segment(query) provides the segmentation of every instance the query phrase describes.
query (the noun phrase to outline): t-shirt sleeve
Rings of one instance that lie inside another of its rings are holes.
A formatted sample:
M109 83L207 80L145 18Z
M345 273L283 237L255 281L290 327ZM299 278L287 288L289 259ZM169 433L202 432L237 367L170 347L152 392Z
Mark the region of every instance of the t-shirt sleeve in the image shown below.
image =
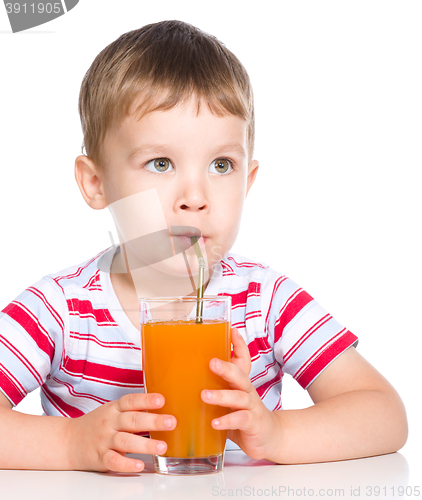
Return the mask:
M63 354L67 305L62 291L53 279L46 277L27 289L1 311L0 316L0 389L13 405L17 405L28 393L43 385L47 377L51 376L55 366L59 365Z
M358 338L334 318L311 296L294 282L285 276L278 275L269 269L266 274L267 304L266 327L274 342L274 354L284 373L290 374L303 388L307 388L326 367L348 348L357 345Z

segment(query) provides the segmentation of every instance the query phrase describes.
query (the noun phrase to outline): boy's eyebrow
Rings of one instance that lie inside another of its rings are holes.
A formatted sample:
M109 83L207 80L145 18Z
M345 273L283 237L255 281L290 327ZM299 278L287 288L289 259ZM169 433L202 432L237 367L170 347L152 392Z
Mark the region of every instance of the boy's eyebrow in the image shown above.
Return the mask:
M133 149L129 154L127 158L129 160L131 160L138 156L142 153L147 155L150 153L155 153L158 151L165 151L166 149L167 148L163 145L159 144L148 144L140 146L139 146Z
M147 155L152 154L165 154L168 148L162 144L155 144L151 143L136 147L130 152L127 158L129 161L132 160L141 154ZM229 152L238 154L243 157L246 157L246 152L244 147L239 143L229 143L215 148L215 156Z
M217 154L221 154L225 152L233 152L238 154L243 157L247 156L246 155L246 152L244 147L239 143L233 143L229 144L223 145L222 146L216 149L217 153Z

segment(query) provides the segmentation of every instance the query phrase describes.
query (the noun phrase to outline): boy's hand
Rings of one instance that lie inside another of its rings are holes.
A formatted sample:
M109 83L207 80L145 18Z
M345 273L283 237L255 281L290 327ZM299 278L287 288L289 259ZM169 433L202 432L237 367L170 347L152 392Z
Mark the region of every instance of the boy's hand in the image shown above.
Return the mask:
M278 421L273 412L267 409L249 379L249 373L251 366L249 350L245 342L236 329L232 329L233 358L229 363L215 358L210 361L210 369L229 383L231 390L203 390L200 397L204 402L229 408L234 411L226 415L212 421L212 427L219 430L229 429L228 437L241 447L246 454L255 459L261 459L270 455L270 450L274 445L278 427Z
M144 468L144 463L138 459L124 457L126 453L147 454L154 454L159 455L165 453L167 446L164 441L159 441L137 435L135 434L144 431L161 431L174 429L177 423L174 416L148 413L144 410L156 410L164 405L164 397L159 394L134 393L125 396L115 401L105 404L89 413L74 419L69 419L68 447L69 451L69 459L73 469L80 470L110 471L130 473L139 472Z

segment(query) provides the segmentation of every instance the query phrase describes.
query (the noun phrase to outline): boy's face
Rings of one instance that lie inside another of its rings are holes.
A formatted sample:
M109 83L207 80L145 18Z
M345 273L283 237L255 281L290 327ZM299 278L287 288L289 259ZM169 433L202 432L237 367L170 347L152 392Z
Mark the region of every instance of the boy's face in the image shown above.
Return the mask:
M202 235L200 245L205 248L209 269L228 253L238 234L244 201L257 173L258 162L254 161L248 166L246 121L233 115L218 117L211 112L203 101L198 115L196 101L192 99L168 111L154 111L137 120L133 114L126 117L122 123L110 130L104 143L103 156L107 160L100 178L103 195L107 204L147 190L156 189L167 226L192 226L199 229ZM139 217L154 217L153 213L146 211Z

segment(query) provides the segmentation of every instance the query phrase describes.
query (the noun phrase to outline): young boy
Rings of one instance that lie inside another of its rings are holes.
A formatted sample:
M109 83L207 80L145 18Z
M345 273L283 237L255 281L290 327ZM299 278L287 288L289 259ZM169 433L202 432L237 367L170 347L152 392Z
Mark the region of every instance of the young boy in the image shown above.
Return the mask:
M138 298L186 292L188 266L195 281L198 270L188 244L192 235L197 235L207 263L207 295L223 294L232 296L233 356L231 364L213 358L209 368L230 383L231 391L202 391L203 402L224 406L232 411L211 424L217 429L229 429L229 436L249 456L286 464L338 460L395 452L404 445L408 434L404 407L394 388L354 349L358 339L321 308L303 289L267 266L229 253L237 234L245 198L256 177L259 163L253 159L254 119L252 90L246 71L234 55L215 38L179 21L157 23L123 35L100 53L83 79L79 104L86 154L75 159L76 179L85 201L94 209L111 208L122 243L80 265L46 277L28 289L2 311L0 322L0 467L22 469L67 469L136 472L144 468L140 459L125 457L126 453L164 454L167 443L141 436L153 430L172 430L177 424L174 416L153 413L165 403L162 395L144 393L141 365ZM161 230L166 225L170 239L186 250L144 265L142 247L133 243L137 237ZM281 410L281 383L284 372L291 374L309 393L315 406L300 410ZM45 416L24 415L11 409L31 391L40 386Z

